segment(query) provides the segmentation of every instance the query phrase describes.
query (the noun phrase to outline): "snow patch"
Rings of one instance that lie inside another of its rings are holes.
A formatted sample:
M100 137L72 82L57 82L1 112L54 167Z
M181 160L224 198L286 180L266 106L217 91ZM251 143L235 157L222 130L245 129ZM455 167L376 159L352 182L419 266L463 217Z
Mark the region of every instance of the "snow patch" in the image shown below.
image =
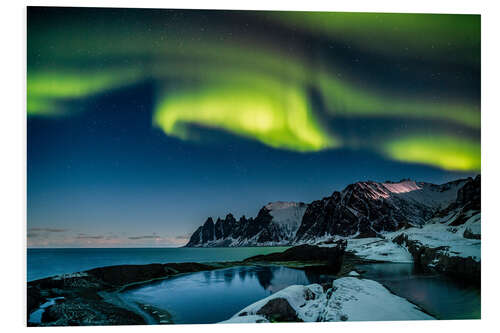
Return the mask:
M357 256L364 259L398 263L413 263L413 258L406 248L397 244L392 242L390 238L383 239L374 237L372 238L346 238L348 243L345 251L352 252ZM319 247L328 247L335 246L335 244L323 244Z
M271 299L284 298L294 310L299 319L306 322L329 321L362 321L393 320L428 320L434 318L426 314L418 307L405 299L393 294L378 282L352 277L345 277L334 281L332 287L325 292L322 286L316 284L291 286L248 306L223 323L270 322L261 314L257 314Z
M440 223L439 221L425 225L421 228L411 228L391 233L384 235L389 239L393 239L403 233L407 235L409 240L418 241L424 246L431 248L446 246L442 251L451 257L457 256L465 258L470 257L476 261L481 261L481 239L471 239L463 237L464 230L470 228L480 232L480 214L476 214L470 218L463 225L456 227L451 227L447 224Z

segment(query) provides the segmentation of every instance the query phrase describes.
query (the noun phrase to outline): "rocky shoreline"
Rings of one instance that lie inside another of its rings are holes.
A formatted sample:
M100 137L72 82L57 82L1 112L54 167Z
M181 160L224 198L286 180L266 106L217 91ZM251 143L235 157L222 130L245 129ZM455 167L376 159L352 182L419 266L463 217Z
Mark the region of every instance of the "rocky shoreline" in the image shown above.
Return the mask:
M449 247L445 246L431 247L423 245L420 241L410 239L407 234L403 233L393 239L393 242L407 248L414 260L415 265L424 271L433 271L453 277L465 280L476 285L480 286L481 282L481 262L476 260L471 257L463 257L455 255L449 251Z
M240 266L261 265L275 265L332 275L336 278L353 277L363 279L356 271L359 264L390 262L390 257L385 260L376 260L362 257L348 245L348 240L338 240L319 246L306 244L293 247L281 252L251 257L241 261L205 263L180 263L108 266L77 273L61 275L28 282L28 326L60 326L174 324L170 315L165 309L159 309L147 304L131 303L121 298L120 292L156 281L191 273ZM411 254L415 266L424 270L431 270L467 281L472 284L480 286L480 262L472 258L453 255L443 247L431 248L409 238L407 234L402 233L391 239L368 242L365 246L375 246L382 242L383 248L390 243ZM263 310L266 314L267 321L296 317L290 315L290 306L284 305L283 300L276 300ZM322 286L326 303L331 298L327 292L332 288L330 283ZM42 312L39 322L30 322L29 317L36 311ZM252 318L237 318L232 321L245 320ZM268 311L277 312L269 315Z
M143 284L184 274L243 265L280 265L307 270L316 269L333 273L339 273L346 264L344 259L345 243L341 242L336 246L325 248L307 245L295 247L281 253L254 257L242 261L230 262L219 262L206 264L196 263L179 263L136 265L122 265L97 268L82 272L51 277L28 282L27 288L28 326L69 326L92 325L125 325L166 324L173 323L168 318L168 312L155 316L154 311L159 312L159 308L151 311L151 307L139 304L126 304L119 296L120 292ZM54 303L44 309L39 323L30 321L30 315L52 299L57 299Z
M28 326L69 326L92 325L123 325L146 324L146 320L135 311L117 302L110 302L113 294L128 287L170 277L176 275L220 268L220 266L195 263L173 263L169 264L129 265L112 266L97 268L82 272L57 276L29 282L27 288ZM33 323L29 321L29 316L43 304L53 298L59 298L54 304L46 308L41 317L41 323Z

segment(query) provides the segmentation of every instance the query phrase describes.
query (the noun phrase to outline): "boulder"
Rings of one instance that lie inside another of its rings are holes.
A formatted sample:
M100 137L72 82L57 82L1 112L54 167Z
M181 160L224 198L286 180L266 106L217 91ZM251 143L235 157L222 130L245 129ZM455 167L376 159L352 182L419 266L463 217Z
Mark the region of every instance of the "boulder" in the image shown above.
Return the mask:
M285 298L275 298L268 301L256 314L263 316L271 322L300 322L303 321L299 319L296 312Z

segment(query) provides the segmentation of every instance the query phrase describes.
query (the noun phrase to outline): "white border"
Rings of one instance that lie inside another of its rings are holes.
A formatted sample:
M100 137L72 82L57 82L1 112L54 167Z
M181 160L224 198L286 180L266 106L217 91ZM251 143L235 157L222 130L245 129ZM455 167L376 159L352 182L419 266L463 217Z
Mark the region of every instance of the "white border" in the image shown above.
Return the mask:
M0 206L2 229L1 236L2 279L1 326L7 333L14 329L24 329L26 314L25 266L26 190L26 118L25 112L26 30L25 5L104 7L239 9L352 11L442 13L473 13L482 15L482 196L483 254L482 321L394 322L298 324L202 325L189 325L134 327L96 327L79 329L87 332L94 331L135 332L139 330L184 332L194 330L225 332L252 332L257 329L267 331L292 331L313 330L317 332L330 332L334 330L348 330L352 332L424 332L450 330L454 332L493 331L497 323L500 296L498 292L499 263L497 257L500 219L498 215L498 199L500 167L498 149L500 116L498 78L498 64L500 57L497 31L500 31L498 4L494 1L425 0L415 1L388 0L302 1L222 1L218 0L204 1L183 0L169 1L122 0L118 1L67 1L23 1L3 3L0 13L2 40L2 73L1 150ZM43 328L45 332L71 328ZM35 331L41 328L28 328Z

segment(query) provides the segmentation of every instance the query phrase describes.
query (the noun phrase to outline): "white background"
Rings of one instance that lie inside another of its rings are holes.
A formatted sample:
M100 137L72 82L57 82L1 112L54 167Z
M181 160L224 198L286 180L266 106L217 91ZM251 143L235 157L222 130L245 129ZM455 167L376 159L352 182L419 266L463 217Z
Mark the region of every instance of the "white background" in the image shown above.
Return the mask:
M141 329L150 332L165 332L216 331L220 333L238 331L242 333L260 331L300 332L304 331L325 332L339 331L360 332L455 332L478 332L500 330L499 260L500 224L499 214L500 168L499 162L500 128L500 110L498 101L500 97L498 64L500 60L499 44L500 40L499 7L496 1L423 0L405 1L374 0L284 1L257 0L227 1L214 0L196 1L187 0L163 1L127 0L117 1L12 1L2 1L0 9L1 38L0 43L1 68L0 141L0 242L1 246L0 261L1 292L0 297L0 326L3 333L27 329L31 331L56 332L67 330L82 332L136 332ZM482 28L482 210L482 320L422 322L391 322L294 324L254 324L146 326L74 328L26 328L26 249L26 88L25 84L26 70L26 5L171 8L244 9L350 11L441 13L458 13L481 14Z

